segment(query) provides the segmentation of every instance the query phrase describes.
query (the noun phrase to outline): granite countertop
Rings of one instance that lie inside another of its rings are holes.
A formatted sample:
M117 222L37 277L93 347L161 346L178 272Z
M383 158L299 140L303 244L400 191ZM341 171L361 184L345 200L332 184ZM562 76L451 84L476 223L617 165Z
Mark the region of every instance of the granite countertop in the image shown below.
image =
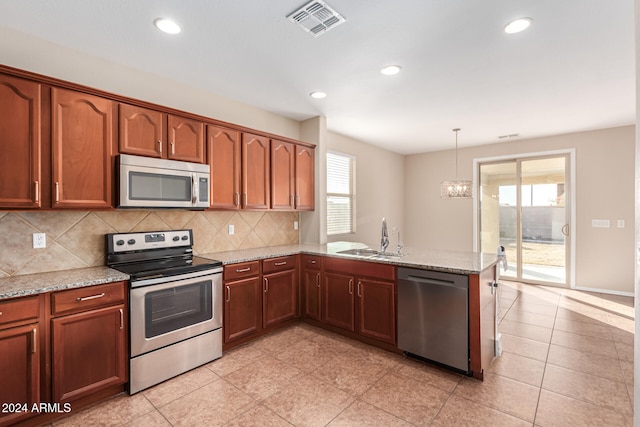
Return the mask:
M461 274L479 274L499 261L495 254L459 251L451 251L404 248L402 257L388 257L384 258L354 255L340 254L342 250L368 248L366 244L350 242L334 242L325 245L315 244L300 244L221 252L200 255L200 256L221 261L225 264L230 264L264 259L301 253L315 255L329 256L377 262L399 266Z
M339 254L342 250L367 248L366 244L349 242L335 242L324 245L316 244L298 244L202 254L198 256L221 261L224 265L290 255L303 254L319 255L376 262L398 266L461 274L478 274L492 266L498 261L495 254L455 251L430 250L405 248L402 257L390 257L384 258L355 255ZM128 275L107 267L92 267L90 268L68 270L0 278L0 300L10 298L121 281L128 280Z
M107 267L91 267L88 268L58 271L0 278L0 300L9 298L32 295L61 290L102 284L120 281L125 281L129 279L128 275Z

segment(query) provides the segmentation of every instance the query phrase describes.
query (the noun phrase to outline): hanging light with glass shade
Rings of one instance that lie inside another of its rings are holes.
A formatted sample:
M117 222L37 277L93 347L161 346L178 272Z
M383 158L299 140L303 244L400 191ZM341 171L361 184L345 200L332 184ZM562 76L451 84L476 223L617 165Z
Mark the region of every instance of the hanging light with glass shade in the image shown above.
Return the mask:
M456 135L455 138L456 147L455 145L455 180L445 181L441 181L441 198L472 198L472 182L468 180L458 180L458 132L462 129L458 128L453 129Z

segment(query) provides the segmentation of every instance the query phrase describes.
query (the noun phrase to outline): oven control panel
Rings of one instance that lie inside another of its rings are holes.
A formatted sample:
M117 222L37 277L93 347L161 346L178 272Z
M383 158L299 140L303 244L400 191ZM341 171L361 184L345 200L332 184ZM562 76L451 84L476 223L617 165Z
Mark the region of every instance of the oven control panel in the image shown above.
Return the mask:
M188 246L189 247L193 246L193 237L192 230L188 229L186 230L176 230L156 232L117 233L107 234L107 253L113 253L144 250L162 248L168 248Z

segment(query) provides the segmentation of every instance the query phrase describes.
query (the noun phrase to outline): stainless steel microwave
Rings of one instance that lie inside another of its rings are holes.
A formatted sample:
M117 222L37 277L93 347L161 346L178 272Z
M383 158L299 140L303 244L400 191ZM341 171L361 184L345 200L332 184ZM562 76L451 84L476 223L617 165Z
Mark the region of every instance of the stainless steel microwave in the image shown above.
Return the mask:
M210 165L121 154L118 158L119 176L119 208L180 208L201 209L210 207L209 195L210 173Z

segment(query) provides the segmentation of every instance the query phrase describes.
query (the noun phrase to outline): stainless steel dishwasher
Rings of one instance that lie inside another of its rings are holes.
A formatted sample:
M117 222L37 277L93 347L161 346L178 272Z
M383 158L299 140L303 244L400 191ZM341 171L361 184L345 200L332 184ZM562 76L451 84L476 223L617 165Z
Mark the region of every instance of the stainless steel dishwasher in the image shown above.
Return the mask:
M468 284L468 276L448 273L406 268L398 268L398 347L405 352L455 368L468 374L470 370L469 361Z

